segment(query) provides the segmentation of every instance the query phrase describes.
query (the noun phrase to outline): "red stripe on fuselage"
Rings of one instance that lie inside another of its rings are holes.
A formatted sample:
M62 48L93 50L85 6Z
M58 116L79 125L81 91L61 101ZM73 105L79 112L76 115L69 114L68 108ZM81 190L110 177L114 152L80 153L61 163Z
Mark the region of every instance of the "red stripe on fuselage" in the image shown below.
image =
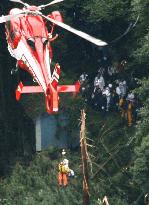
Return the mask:
M48 85L50 81L50 77L47 70L48 68L45 61L46 57L45 46L43 46L42 38L47 38L48 40L48 32L45 26L45 24L42 18L43 17L37 16L23 16L25 17L21 18L21 24L23 32L23 34L26 39L32 38L34 39L35 49L32 49L28 44L30 51L37 61L38 62L41 69L40 73L41 72L42 73L44 80L46 84L46 86Z

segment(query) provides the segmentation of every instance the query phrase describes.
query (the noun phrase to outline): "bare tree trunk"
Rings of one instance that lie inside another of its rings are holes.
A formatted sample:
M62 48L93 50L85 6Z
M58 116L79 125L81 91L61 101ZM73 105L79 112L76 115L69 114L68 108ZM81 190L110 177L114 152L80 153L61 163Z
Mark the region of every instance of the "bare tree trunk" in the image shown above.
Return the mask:
M110 205L108 201L108 199L106 195L103 199L103 203L105 203L105 205Z
M146 195L145 193L144 199L145 205L149 205L149 193L147 193Z
M85 134L85 113L83 109L81 112L81 123L80 140L81 153L82 159L82 163L83 179L83 205L89 205L90 203L89 190L88 175L88 171L87 154L87 148Z

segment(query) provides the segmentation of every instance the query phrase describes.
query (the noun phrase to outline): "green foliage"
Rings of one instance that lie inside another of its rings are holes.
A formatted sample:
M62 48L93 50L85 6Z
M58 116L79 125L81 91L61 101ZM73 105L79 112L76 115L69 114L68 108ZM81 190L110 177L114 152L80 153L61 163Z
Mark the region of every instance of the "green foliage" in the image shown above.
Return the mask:
M140 65L142 62L142 64L145 63L148 65L149 48L149 33L147 33L143 38L142 40L141 38L139 44L138 42L138 47L134 53L134 57Z
M148 180L146 180L149 176L148 177L149 169L148 171L149 159L148 147L149 145L149 137L148 135L149 131L148 127L149 121L149 93L148 88L149 82L148 65L149 47L149 43L148 24L148 1L140 1L142 0L134 1L136 0L132 1L134 11L139 12L140 16L140 23L136 31L136 36L138 37L136 50L133 52L134 62L139 65L139 69L144 69L146 74L145 78L141 79L138 80L139 87L135 91L141 100L143 105L143 106L140 110L140 118L137 124L137 127L136 132L134 137L135 141L134 153L133 158L134 161L132 166L131 167L131 173L133 177L133 183L136 184L143 193L147 191L149 189L149 185Z
M146 180L149 176L149 135L148 135L144 137L143 136L141 144L135 148L135 152L136 156L134 163L133 170L133 174L134 180L144 192L148 191L149 187L149 185L148 180Z
M140 15L140 18L141 26L145 26L147 20L148 14L149 16L148 11L148 7L147 9L148 5L148 0L133 0L131 1L132 11L132 16L135 17L139 15Z
M127 15L129 11L128 6L130 1L128 0L123 1L121 0L94 0L92 1L87 1L87 3L85 7L84 8L89 15L88 16L88 20L89 20L93 23L97 22L104 21L110 22L116 19L117 18L121 18Z
M62 11L65 22L90 34L94 34L109 42L122 34L130 24L139 15L139 20L133 30L116 44L112 44L112 61L116 64L115 59L127 58L130 72L137 73L139 87L135 91L141 100L143 106L140 110L139 119L135 128L128 128L123 120L116 114L111 114L108 116L102 116L90 108L86 107L87 113L87 135L90 144L89 151L92 162L92 172L90 172L90 184L91 202L94 204L102 204L103 197L107 194L110 204L123 205L134 204L141 193L149 190L149 125L149 94L148 90L149 84L148 58L149 54L149 42L148 21L149 17L148 4L148 0L95 0L79 1L72 0L46 9L46 13L56 10ZM28 166L21 163L16 163L11 174L0 182L0 203L4 205L30 205L39 204L44 205L51 204L64 204L73 205L82 203L82 193L81 174L79 170L80 160L80 153L70 153L71 165L77 174L76 182L71 181L70 186L65 189L60 189L57 185L57 166L59 158L53 160L51 156L57 151L51 148L48 152L37 154ZM8 153L12 149L19 153L21 141L25 137L29 136L29 131L23 127L24 121L20 116L27 115L33 119L41 113L45 112L45 106L43 96L23 96L21 103L25 111L16 112L17 109L12 100L14 96L9 98L10 88L17 87L7 82L13 83L8 74L11 65L11 61L5 64L7 57L1 67L1 93L1 106L0 121L1 127L0 132L1 146L0 148L1 152L6 159L2 158L1 165L5 164L9 157ZM53 45L54 51L54 62L60 62L64 71L61 82L63 84L72 84L78 77L82 70L87 70L92 75L96 72L98 64L96 63L98 54L89 43L58 28L59 38ZM70 130L77 128L79 123L80 111L84 106L84 100L79 96L74 98L69 94L64 96L60 96L60 109L65 110L70 116ZM39 4L38 0L30 1L28 3ZM48 0L43 2L48 4ZM142 203L139 200L138 204Z
M51 161L49 155L54 152L50 149L49 153L48 151L43 153L36 154L35 158L28 167L24 166L19 163L16 164L10 177L5 179L1 182L0 191L0 199L3 204L20 205L32 205L37 204L46 205L50 203L51 205L58 204L80 204L82 199L81 198L81 193L75 191L77 187L81 186L80 180L76 179L76 183L73 183L73 179L71 180L69 185L67 188L63 188L59 187L57 181L58 165L60 158ZM73 169L76 170L77 164L76 165L72 163ZM79 173L76 175L79 176Z

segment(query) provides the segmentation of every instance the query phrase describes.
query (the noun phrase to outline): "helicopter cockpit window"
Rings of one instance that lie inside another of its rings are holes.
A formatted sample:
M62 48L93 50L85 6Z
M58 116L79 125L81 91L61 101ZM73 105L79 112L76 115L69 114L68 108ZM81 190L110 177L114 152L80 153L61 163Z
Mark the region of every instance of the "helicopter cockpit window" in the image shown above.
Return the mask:
M8 28L9 33L10 32L11 24L10 26L10 21L8 21L5 23L7 30Z
M11 27L11 22L9 21L7 22L6 23L6 29L7 27L9 34L10 32L10 37L12 41L15 39L15 30L12 30Z
M34 50L35 50L35 42L34 38L31 38L27 39L27 42L30 47Z

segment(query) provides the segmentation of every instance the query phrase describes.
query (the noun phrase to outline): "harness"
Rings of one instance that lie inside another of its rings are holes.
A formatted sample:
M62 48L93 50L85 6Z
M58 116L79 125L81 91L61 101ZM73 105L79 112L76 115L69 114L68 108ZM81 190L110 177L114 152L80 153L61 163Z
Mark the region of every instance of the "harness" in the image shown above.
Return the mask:
M69 168L67 167L63 164L59 164L59 172L61 173L65 173L65 174L69 173Z

